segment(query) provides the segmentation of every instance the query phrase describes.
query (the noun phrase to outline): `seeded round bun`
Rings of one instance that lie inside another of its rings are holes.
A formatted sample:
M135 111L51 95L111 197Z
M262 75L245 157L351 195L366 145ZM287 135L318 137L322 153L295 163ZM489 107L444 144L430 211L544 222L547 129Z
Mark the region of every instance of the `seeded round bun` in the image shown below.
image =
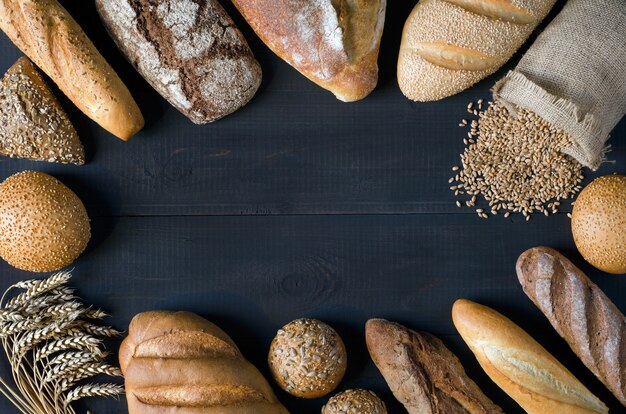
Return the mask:
M572 231L576 245L582 256L591 264L597 268L606 272L616 274L626 274L626 176L620 175L608 175L597 179L584 188L576 200L572 215Z
M0 256L9 263L19 269L36 272L47 272L57 270L70 264L83 252L90 238L90 224L84 205L74 192L52 176L37 171L25 171L9 177L0 186Z
M335 330L326 324L314 319L299 319L291 322L278 331L277 335L272 342L268 358L270 370L277 384L285 391L295 396L305 398L317 398L328 394L336 388L345 374L347 363L346 349L343 342Z
M348 390L338 394L331 398L328 402L322 409L322 414L387 414L385 404L372 391L360 389Z

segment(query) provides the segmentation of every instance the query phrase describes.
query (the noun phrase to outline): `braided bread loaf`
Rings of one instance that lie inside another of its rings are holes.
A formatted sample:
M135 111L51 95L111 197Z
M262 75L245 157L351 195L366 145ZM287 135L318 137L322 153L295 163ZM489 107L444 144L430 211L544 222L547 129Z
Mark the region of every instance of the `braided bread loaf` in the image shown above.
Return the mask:
M546 316L554 328L567 342L582 361L626 407L626 318L604 293L581 271L566 258L553 249L545 247L537 247L524 252L519 258L517 264L517 274L524 291L535 304Z
M129 414L288 414L287 410L279 403L269 385L257 369L244 358L230 337L215 325L197 315L186 312L170 312L157 311L140 313L130 323L129 335L122 343L119 354L121 368L125 378Z

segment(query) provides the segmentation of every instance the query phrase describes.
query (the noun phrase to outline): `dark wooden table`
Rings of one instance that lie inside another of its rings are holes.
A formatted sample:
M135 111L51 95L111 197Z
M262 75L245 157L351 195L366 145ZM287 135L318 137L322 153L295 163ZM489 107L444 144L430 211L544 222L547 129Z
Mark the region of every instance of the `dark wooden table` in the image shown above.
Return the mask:
M489 88L507 68L467 91L443 101L425 104L412 103L401 95L394 76L402 25L414 3L390 1L381 51L379 87L365 101L343 104L277 58L257 39L229 2L225 5L243 30L264 71L264 81L255 99L240 111L209 126L195 126L159 97L119 54L100 23L91 2L63 1L132 90L146 117L147 128L127 144L110 136L63 100L87 148L88 164L82 167L0 159L0 179L26 169L43 170L59 178L83 198L92 220L93 236L87 252L75 263L73 283L85 301L112 312L111 324L123 330L135 313L153 309L183 309L196 312L221 325L237 342L246 356L267 374L265 359L274 331L296 317L318 317L335 327L346 341L350 364L341 388L368 387L384 398L391 414L403 412L369 358L364 343L364 323L368 318L383 317L438 334L460 357L472 378L508 413L522 413L521 409L488 379L456 332L449 315L453 301L462 296L490 305L512 318L552 352L616 413L624 411L615 398L587 371L520 289L513 269L518 255L530 246L547 245L559 249L589 274L622 309L626 311L626 278L602 274L583 262L574 245L566 212L525 222L521 217L479 219L471 209L457 209L447 181L463 147L464 132L457 125L470 101L489 97ZM626 121L613 132L611 157L617 163L603 165L598 172L586 172L589 178L614 172L626 173ZM319 413L324 400L301 401L277 390L278 396L293 413ZM0 69L3 73L21 54L4 35L0 35ZM89 401L95 414L127 413L123 400ZM0 265L2 288L19 280L39 276L15 270L2 261ZM0 413L18 413L5 399L0 399ZM7 375L6 364L1 362L0 374Z

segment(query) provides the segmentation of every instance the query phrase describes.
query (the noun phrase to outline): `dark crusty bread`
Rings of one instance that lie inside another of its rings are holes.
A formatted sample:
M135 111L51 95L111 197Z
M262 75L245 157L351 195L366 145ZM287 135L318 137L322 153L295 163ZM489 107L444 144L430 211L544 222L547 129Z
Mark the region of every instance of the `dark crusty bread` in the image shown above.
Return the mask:
M387 0L234 0L232 1L258 35L276 54L308 78L322 87L333 92L338 99L346 102L359 100L366 96L375 88L378 78L378 54L385 18Z
M395 396L405 407L410 414L493 414L502 413L501 409L485 396L479 388L466 374L458 358L436 337L424 332L415 332L395 323L380 319L372 319L366 323L366 335L367 347L374 362L381 372Z
M144 126L144 119L129 91L110 65L105 60L78 24L57 0L0 0L0 27L15 44L44 72L48 75L77 107L106 130L123 140L128 140Z
M581 271L566 258L555 250L547 247L536 247L524 252L519 258L517 264L517 274L524 291L535 304L545 315L555 329L566 341L586 366L606 385L622 404L626 406L626 318L604 293Z
M50 162L67 163L82 165L85 161L84 149L75 129L61 106L31 61L27 57L22 57L7 71L0 84L0 155L11 157Z
M268 383L254 366L245 360L231 338L214 324L192 313L155 311L142 313L133 318L129 328L129 335L122 343L119 353L120 365L125 378L129 414L288 414L287 410L278 402Z
M111 36L129 60L149 83L175 107L194 122L200 124L211 122L230 114L243 106L253 97L261 82L261 70L243 36L217 0L96 0L97 9Z

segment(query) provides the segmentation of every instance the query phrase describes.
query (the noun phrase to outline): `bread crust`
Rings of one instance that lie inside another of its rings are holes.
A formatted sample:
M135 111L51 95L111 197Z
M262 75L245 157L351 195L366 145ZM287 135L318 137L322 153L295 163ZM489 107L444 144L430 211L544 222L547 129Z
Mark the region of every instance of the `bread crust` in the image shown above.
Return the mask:
M261 83L261 67L254 57L244 37L217 0L96 0L96 7L107 30L127 59L152 86L177 109L195 123L203 124L215 121L239 109L251 100Z
M479 363L492 380L510 396L529 414L547 414L559 412L577 414L608 413L608 408L569 372L565 367L524 331L507 318L490 308L464 299L458 299L453 306L452 315L455 326L464 340L475 355Z
M410 414L502 414L502 410L485 396L480 389L466 374L458 358L437 338L427 333L412 331L398 324L380 319L372 319L366 323L366 340L368 349L373 360L383 375L395 396L405 407Z
M0 0L0 27L17 46L58 85L63 92L79 109L105 129L123 140L127 140L143 128L144 119L129 91L110 65L105 60L70 14L55 0Z
M626 407L626 318L605 294L579 269L556 250L546 247L537 247L528 250L519 257L516 268L519 281L524 291L533 302L544 314L558 333L566 340L572 349L587 367L603 382L622 404Z
M193 313L179 312L154 311L139 314L131 321L128 337L124 340L119 351L120 365L125 378L129 414L173 414L198 413L209 414L248 413L287 414L286 410L277 400L268 383L254 366L245 360L230 337L217 326Z
M378 74L377 59L384 23L387 0L232 0L235 5L257 34L272 51L316 84L334 93L338 99L347 102L359 100L370 94L377 84Z
M462 91L495 72L512 57L554 5L557 0L421 0L414 8L404 26L397 68L398 82L403 93L410 99L416 101L434 101L453 95Z

